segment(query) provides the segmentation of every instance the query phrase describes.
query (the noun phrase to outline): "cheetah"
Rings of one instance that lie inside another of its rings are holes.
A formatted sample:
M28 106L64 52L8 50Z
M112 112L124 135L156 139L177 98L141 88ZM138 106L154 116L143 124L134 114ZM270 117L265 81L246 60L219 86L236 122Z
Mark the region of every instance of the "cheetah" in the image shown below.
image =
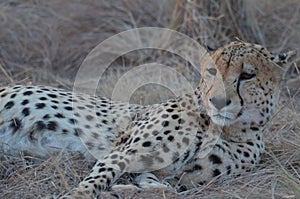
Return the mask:
M183 185L189 188L206 183L215 178L242 173L255 167L259 162L264 149L263 133L274 112L287 61L295 52L285 53L275 56L261 46L240 41L236 41L228 44L207 55L201 66L201 80L194 93L184 95L160 104L145 106L112 101L107 98L78 94L63 90L44 86L16 86L0 89L0 137L5 152L12 152L18 150L40 156L46 156L63 148L82 152L87 158L92 155L98 160L90 173L66 198L96 198L104 191L109 189L124 173L136 173L141 174L138 179L149 180L161 175L166 179L174 179L176 185Z

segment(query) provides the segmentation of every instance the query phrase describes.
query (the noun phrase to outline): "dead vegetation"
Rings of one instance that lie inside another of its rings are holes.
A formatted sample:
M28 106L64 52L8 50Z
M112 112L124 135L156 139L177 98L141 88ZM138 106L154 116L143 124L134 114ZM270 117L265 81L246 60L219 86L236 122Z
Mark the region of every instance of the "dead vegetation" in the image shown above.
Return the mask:
M297 61L299 65L300 27L300 4L297 0L278 1L280 0L250 1L234 0L188 1L174 0L170 1L160 0L147 1L139 0L111 1L77 0L54 0L50 1L38 0L6 0L0 2L0 85L5 85L13 83L26 83L51 85L71 89L77 71L85 57L97 44L109 37L122 31L138 27L167 27L181 32L193 38L202 44L215 48L232 40L236 37L249 42L254 42L264 45L274 53L292 49L298 51L298 55L293 66L287 75L287 84L283 88L278 110L266 134L267 151L260 166L255 171L220 182L214 182L179 194L169 190L128 191L124 190L118 190L111 193L104 193L105 198L291 198L300 198L300 90L299 71ZM52 157L47 160L40 160L20 154L20 157L12 157L2 153L0 165L0 198L38 198L52 195L59 196L73 187L88 173L91 163L84 162L76 153L66 157ZM120 77L134 66L155 61L173 67L188 78L192 85L196 85L200 75L177 56L151 50L142 50L129 53L116 60L107 71L100 81L101 85L97 90L99 94L110 96L117 81ZM149 85L137 90L132 97L132 102L153 103L168 98L174 94L165 89Z

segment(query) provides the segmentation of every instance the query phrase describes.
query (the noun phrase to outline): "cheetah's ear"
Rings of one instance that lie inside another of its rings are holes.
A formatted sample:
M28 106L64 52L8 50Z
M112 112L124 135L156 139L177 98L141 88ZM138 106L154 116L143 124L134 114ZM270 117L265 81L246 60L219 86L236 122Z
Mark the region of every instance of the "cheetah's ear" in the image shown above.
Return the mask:
M270 59L278 65L281 66L287 65L286 64L291 61L291 57L292 58L296 55L296 51L290 51L286 53L281 53L271 58L273 59Z
M297 51L290 51L286 53L281 53L271 58L271 60L279 66L281 67L281 71L280 69L279 72L278 76L282 78L281 79L282 83L285 82L285 79L288 72L292 64L293 58L295 58L296 52Z

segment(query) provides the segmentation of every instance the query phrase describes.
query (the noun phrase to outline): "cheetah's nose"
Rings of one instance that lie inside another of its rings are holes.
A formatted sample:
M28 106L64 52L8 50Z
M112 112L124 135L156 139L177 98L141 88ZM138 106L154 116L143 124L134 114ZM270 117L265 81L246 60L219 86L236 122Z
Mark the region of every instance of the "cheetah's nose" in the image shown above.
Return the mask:
M219 110L220 110L226 106L230 105L231 104L231 100L227 98L220 98L212 97L211 99L210 97L210 102L211 102L213 106Z

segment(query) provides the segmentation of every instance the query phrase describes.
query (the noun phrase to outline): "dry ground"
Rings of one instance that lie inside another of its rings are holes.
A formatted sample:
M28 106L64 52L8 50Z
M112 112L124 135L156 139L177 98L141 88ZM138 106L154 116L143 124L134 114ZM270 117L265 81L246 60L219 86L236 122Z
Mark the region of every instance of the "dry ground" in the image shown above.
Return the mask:
M286 83L283 87L277 114L273 119L265 137L267 149L261 164L255 171L220 182L214 182L179 194L175 191L165 190L150 190L140 191L120 190L109 193L104 193L104 198L287 198L300 198L300 88L299 68L300 26L300 3L296 0L281 1L277 0L253 1L231 0L220 1L216 0L206 1L154 0L150 1L138 0L110 1L82 0L10 0L1 0L0 5L0 86L15 83L21 83L44 84L71 89L78 69L81 63L90 50L103 40L119 32L137 27L144 27L149 26L170 28L186 34L202 44L215 48L224 44L237 37L245 41L262 44L275 53L290 49L298 51L298 55L286 77ZM88 172L92 164L85 162L77 153L62 157L58 156L42 160L20 154L20 157L12 157L2 152L0 166L0 198L37 198L53 194L58 196L76 185ZM97 90L98 94L110 97L117 81L122 75L133 67L143 63L150 63L154 61L173 67L188 79L192 85L196 85L200 75L190 65L174 55L153 50L142 50L138 52L131 52L115 61L100 80L101 85ZM137 90L131 98L131 102L142 103L154 103L168 98L174 95L168 89L153 85L148 85Z

